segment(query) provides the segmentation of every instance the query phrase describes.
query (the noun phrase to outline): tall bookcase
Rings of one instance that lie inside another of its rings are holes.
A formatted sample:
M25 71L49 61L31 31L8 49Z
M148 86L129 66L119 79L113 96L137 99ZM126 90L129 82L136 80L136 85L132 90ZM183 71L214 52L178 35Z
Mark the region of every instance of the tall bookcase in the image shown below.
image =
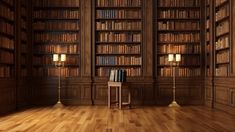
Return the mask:
M121 68L127 70L127 77L135 77L142 76L142 51L141 53L142 45L142 0L127 0L123 1L119 0L95 0L95 52L95 61L94 76L99 77L105 77L109 75L110 69L116 69Z
M29 43L30 45L28 38L29 40L28 32L29 34L29 17L28 13L29 9L28 1L26 0L20 0L20 32L20 50L20 76L21 78L28 77L29 77L29 59L30 55L29 50Z
M205 36L206 34L205 41L205 58L206 62L205 60L206 72L205 70L206 76L211 76L212 74L211 64L212 60L212 55L213 55L211 51L212 51L212 43L213 43L210 37L212 33L211 32L211 27L212 29L211 25L212 21L211 10L212 7L211 0L206 0L205 5Z
M178 70L178 77L190 77L201 76L201 44L200 37L201 29L200 31L201 25L201 11L200 0L189 0L191 1L183 0L158 0L155 7L157 10L155 16L155 38L157 38L155 41L155 47L156 59L157 65L156 63L157 75L159 77L168 77L172 76L172 69L168 60L168 53L179 53L182 55Z
M231 46L230 37L231 33L230 28L230 15L231 1L229 0L216 0L215 3L214 11L215 13L215 18L214 23L215 27L214 32L215 30L215 76L229 76L229 75L231 68Z
M14 0L1 0L0 3L0 77L3 78L14 78L15 76L15 14L15 5Z
M56 1L52 0L35 0L33 3L33 54L34 52L33 59L33 76L37 76L50 77L57 76L59 73L58 68L55 67L52 57L54 53L62 54L66 54L66 61L64 67L61 68L61 76L66 77L76 77L80 75L80 15L80 0L60 0Z

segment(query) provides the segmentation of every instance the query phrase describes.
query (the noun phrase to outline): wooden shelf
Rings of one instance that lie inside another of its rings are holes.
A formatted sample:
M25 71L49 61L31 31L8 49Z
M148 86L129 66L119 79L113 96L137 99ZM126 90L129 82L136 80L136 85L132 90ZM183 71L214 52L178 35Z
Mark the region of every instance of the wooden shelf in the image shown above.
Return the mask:
M43 6L37 7L38 6L35 7L34 5L33 9L36 10L78 10L81 8L79 7L72 7L66 6L68 7L60 6L55 6L41 7Z
M96 56L100 56L98 55L103 56L141 56L141 53L122 53L124 54L116 53L96 53Z
M80 18L34 18L33 21L35 22L40 21L44 21L48 22L53 21L80 21Z
M12 39L16 38L15 37L14 35L9 34L1 32L0 31L0 36L2 36Z
M200 21L200 18L157 18L158 21L196 21L196 20ZM156 20L156 19L155 18L155 20Z
M33 31L36 33L78 33L81 31L79 30L75 30L77 29L73 30L66 30L56 29L52 29L38 30L37 29Z
M95 42L98 44L141 44L143 42Z
M96 30L96 32L142 32L142 30L136 30L132 29L128 30L118 30L114 29L116 30Z
M9 52L14 52L15 51L14 47L13 49L8 48L0 47L0 50L11 51Z
M132 20L133 21L140 21L143 19L141 18L96 18L96 20L103 20L101 21L108 20L115 20L128 21Z
M143 65L97 65L96 63L96 67L141 67Z
M172 9L179 10L200 10L201 7L199 6L176 6L178 7L174 6L170 6L166 7L162 6L158 6L154 8L158 8L159 10L163 9L163 10L167 9L168 10Z
M14 24L14 20L11 20L5 17L1 16L0 15L0 20L4 21L11 24Z
M225 47L225 48L216 49L216 53L217 52L228 50L231 49L229 47Z
M98 9L102 10L105 9L105 10L109 9L113 10L114 9L129 9L127 10L132 9L140 9L143 7L139 6L96 6L96 9L100 10Z
M2 0L0 0L0 4L1 3L5 6L11 9L11 10L15 10L14 7L14 5L12 5Z
M216 9L218 9L228 4L229 4L229 0L226 1L218 5L216 5Z
M202 31L200 30L158 30L158 32L169 32L176 33L180 32L179 33L181 32L184 33L182 32L189 33L191 32L196 33L194 32L199 33Z
M221 23L230 19L230 17L228 16L225 17L216 21L216 23Z
M228 32L218 35L216 35L216 38L219 38L229 35L230 32Z
M57 44L57 45L60 44L80 44L80 42L79 41L75 42L61 42L57 41L59 42L47 41L49 42L35 42L33 43L37 45L46 44L54 45Z

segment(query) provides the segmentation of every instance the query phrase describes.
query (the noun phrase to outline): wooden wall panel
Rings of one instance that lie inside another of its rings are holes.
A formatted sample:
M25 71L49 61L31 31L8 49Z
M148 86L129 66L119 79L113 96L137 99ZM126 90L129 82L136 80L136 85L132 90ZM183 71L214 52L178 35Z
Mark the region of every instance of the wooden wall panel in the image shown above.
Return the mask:
M13 80L0 80L0 85L1 83L0 88L0 114L4 114L8 112L14 111L16 108L16 84L15 80L11 79Z

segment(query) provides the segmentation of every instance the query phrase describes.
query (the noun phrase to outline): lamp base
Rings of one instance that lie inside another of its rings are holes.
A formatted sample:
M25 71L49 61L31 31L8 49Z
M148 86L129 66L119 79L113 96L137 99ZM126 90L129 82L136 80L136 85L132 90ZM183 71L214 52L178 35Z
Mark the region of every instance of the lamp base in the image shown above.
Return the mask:
M172 101L172 103L167 106L169 107L180 107L180 106L176 101Z
M54 108L62 108L63 107L63 103L62 105L61 101L57 101L57 102L54 106Z

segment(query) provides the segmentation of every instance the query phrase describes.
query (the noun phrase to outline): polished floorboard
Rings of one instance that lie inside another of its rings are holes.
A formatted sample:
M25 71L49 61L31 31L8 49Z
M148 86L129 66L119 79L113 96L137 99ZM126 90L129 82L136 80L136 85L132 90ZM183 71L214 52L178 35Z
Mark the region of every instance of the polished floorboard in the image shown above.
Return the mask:
M151 107L138 107L130 109L119 110L115 108L109 109L105 106L60 106L62 107L55 106L57 107L52 107L34 108L0 117L0 132L235 132L235 117L223 112L215 110L212 110L209 108L201 106L186 106L178 108L160 107L155 106Z

